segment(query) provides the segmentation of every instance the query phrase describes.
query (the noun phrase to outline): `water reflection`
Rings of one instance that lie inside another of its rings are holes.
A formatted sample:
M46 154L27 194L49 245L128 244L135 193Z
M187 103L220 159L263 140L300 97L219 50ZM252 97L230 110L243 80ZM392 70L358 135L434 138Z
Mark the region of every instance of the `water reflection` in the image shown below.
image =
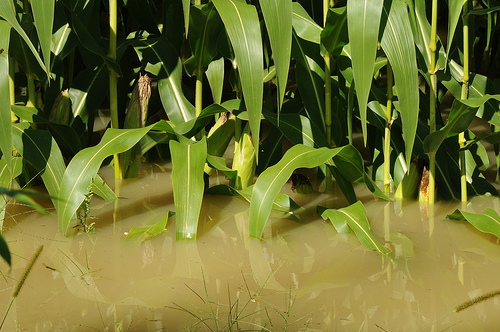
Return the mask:
M460 304L478 295L499 289L500 253L497 238L482 234L467 224L449 221L444 217L458 206L452 203L440 203L428 214L415 202L385 202L365 199L365 203L374 236L394 252L394 261L368 250L351 234L338 234L331 224L322 220L314 211L315 206L301 216L302 222L274 219L266 226L262 242L248 237L248 203L236 198L207 196L204 202L197 241L175 241L175 223L170 220L164 233L137 246L125 244L125 234L130 228L152 225L173 208L167 173L151 173L140 181L129 181L121 185L118 213L113 221L114 206L95 199L91 213L97 216L95 234L79 234L69 239L57 233L56 218L30 213L23 219L7 220L5 236L14 255L12 272L1 279L1 302L5 313L13 290L33 252L42 243L45 248L8 315L4 327L8 331L17 328L55 330L120 329L140 330L225 329L229 328L282 330L286 327L291 330L392 331L417 331L435 322L425 330L488 331L497 327L500 299L495 298L441 319ZM481 212L487 207L498 207L498 199L474 198L468 208ZM314 204L328 205L333 201L326 195L313 195Z

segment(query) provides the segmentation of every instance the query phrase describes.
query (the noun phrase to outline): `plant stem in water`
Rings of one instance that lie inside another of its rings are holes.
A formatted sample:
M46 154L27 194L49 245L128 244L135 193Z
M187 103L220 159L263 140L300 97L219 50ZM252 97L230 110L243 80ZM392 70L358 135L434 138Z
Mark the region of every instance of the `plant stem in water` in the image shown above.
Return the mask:
M436 101L437 87L436 64L436 53L437 47L436 43L437 27L437 0L432 0L432 11L431 34L431 40L429 46L431 53L431 62L429 71L431 75L430 98L430 133L436 132ZM435 154L431 154L429 157L429 204L434 204L435 200Z
M464 0L463 9L463 46L464 50L463 57L464 65L463 63L464 72L462 80L462 84L461 99L463 100L468 98L469 70L469 49L468 26L468 0ZM461 150L459 153L461 177L461 201L466 203L467 199L467 189L466 168L465 151ZM463 148L466 142L465 137L465 133L461 132L458 139L460 148Z

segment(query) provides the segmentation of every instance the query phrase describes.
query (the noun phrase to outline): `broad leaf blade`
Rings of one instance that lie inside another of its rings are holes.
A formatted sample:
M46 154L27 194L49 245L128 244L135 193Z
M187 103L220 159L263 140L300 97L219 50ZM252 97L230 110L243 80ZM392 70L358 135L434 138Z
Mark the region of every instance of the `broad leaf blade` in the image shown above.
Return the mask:
M13 9L12 2L9 0L0 0L0 17L4 18L18 33L23 39L26 43L38 62L41 67L42 68L46 69L45 65L37 51L29 38L17 20L16 15ZM49 75L48 71L45 72Z
M176 213L176 239L196 239L199 216L203 197L204 183L204 168L207 157L207 145L205 136L200 142L192 143L180 143L175 141L171 141L170 146L172 161L172 176L173 190Z
M147 240L156 236L163 232L165 230L168 219L176 213L169 211L160 221L153 225L144 227L136 228L131 228L128 234L127 233L126 241L137 244Z
M32 0L31 4L34 20L34 24L36 28L38 37L44 60L45 66L45 72L50 73L51 44L52 38L52 31L53 27L54 13L55 1L49 0Z
M367 138L367 124L366 117L368 96L370 91L375 63L381 14L384 0L360 0L358 1L347 1L347 7L348 29L351 53L352 67L354 79L356 87L360 115L361 117L362 129L365 145Z
M407 166L410 164L418 120L419 106L418 71L414 42L406 7L404 0L393 0L390 9L384 6L383 13L383 19L385 26L382 37L381 43L382 47L388 58L393 70L399 101L399 110L401 115L403 128L403 138L406 146L405 151L406 162ZM356 88L360 87L356 83Z
M282 159L277 164L266 169L258 178L253 188L250 210L250 237L260 238L261 235L270 213L274 199L281 189L283 185L287 182L295 169L303 167L308 168L316 167L326 162L336 155L341 148L335 149L322 148L316 149L299 144L294 146L286 152Z
M261 33L259 19L255 7L239 1L233 0L214 0L213 2L224 24L234 50L246 107L248 113L250 128L253 138L253 143L255 147L259 146L260 121L262 108L263 92L263 61Z
M488 208L480 214L471 213L463 211L457 209L454 213L447 216L448 219L460 221L467 221L480 231L486 233L492 234L500 238L500 217L496 211L490 208Z
M337 210L329 209L322 213L324 219L328 218L333 222L331 223L338 226L345 222L354 232L361 243L366 247L372 250L376 250L382 254L387 255L391 252L380 244L374 237L371 231L367 216L366 211L362 203L359 201L349 206Z
M66 170L63 177L59 194L60 201L56 206L58 217L59 230L65 235L73 218L75 213L83 201L88 191L93 179L96 175L103 160L110 155L121 153L129 149L137 143L153 126L137 129L108 129L98 145L81 150L71 161Z
M287 83L290 60L292 35L292 0L286 0L276 1L274 0L259 0L271 44L273 58L276 70L276 74L278 90L278 115L280 111L283 101Z

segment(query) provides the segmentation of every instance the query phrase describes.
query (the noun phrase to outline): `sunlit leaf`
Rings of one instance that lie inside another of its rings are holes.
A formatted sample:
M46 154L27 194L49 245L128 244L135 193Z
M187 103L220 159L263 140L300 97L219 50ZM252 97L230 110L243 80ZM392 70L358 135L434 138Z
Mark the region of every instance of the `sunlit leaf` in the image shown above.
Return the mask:
M384 5L382 17L384 28L381 41L381 45L388 58L393 70L399 103L399 111L401 115L403 131L403 138L406 146L405 150L406 164L410 164L418 120L419 108L419 96L417 63L414 43L406 6L404 0L393 0L389 8ZM360 88L356 81L356 89Z
M48 74L50 71L51 47L54 13L55 1L49 0L32 0L31 3L32 11L34 19L34 24L36 28L39 41L42 52L44 59L45 66L45 70Z
M292 2L292 25L295 32L299 37L310 42L318 44L320 43L320 36L322 29L309 15L299 2Z
M249 121L254 147L259 146L260 121L262 108L263 92L263 62L262 45L260 25L258 15L255 7L236 0L212 0L223 22L235 53L236 61L244 97L246 108L248 112Z
M471 213L456 209L452 214L446 216L447 218L452 220L459 221L467 221L480 231L486 233L492 234L500 238L500 216L494 209L488 208L480 214Z
M372 250L376 250L382 254L387 255L391 253L391 251L382 246L375 238L371 232L371 230L366 211L362 203L359 201L349 206L338 210L328 209L321 214L324 219L330 219L332 223L337 229L339 231L345 232L345 229L340 226L342 223L346 223L354 232L361 243L366 247Z
M384 0L360 0L358 1L347 1L347 7L348 29L351 53L352 68L355 82L363 135L365 144L367 141L367 126L366 117L367 103L372 81L377 48L379 30L381 15Z
M180 143L172 140L169 144L172 158L172 177L173 191L176 213L176 239L196 239L199 216L203 197L204 183L203 175L205 162L207 158L207 147L205 136L200 142L191 143L185 142Z
M287 83L290 60L292 31L292 0L282 0L278 1L272 0L259 0L264 19L269 36L276 73L278 92L278 115L282 105Z
M168 219L176 213L169 211L160 221L153 225L137 228L131 228L126 237L126 241L132 243L138 244L156 236L163 232L165 230Z

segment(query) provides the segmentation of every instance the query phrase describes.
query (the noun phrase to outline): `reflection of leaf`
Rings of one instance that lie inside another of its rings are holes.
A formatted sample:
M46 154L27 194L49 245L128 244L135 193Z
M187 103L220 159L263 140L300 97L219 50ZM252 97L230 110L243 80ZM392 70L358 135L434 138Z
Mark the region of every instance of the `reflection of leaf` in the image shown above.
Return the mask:
M486 233L492 234L500 238L500 217L496 211L490 208L488 208L480 214L469 213L457 209L451 214L446 217L451 220L460 221L467 221L480 231Z
M153 225L137 228L132 228L126 237L126 241L133 243L140 243L153 237L154 237L164 231L167 223L168 219L176 213L169 211L159 222Z
M391 252L381 245L373 236L371 232L370 227L364 206L359 200L357 202L347 207L336 210L334 209L328 209L323 211L322 216L324 219L328 218L337 229L345 233L345 228L340 225L345 222L354 232L361 243L366 247L372 250L375 250L385 255L389 254Z

